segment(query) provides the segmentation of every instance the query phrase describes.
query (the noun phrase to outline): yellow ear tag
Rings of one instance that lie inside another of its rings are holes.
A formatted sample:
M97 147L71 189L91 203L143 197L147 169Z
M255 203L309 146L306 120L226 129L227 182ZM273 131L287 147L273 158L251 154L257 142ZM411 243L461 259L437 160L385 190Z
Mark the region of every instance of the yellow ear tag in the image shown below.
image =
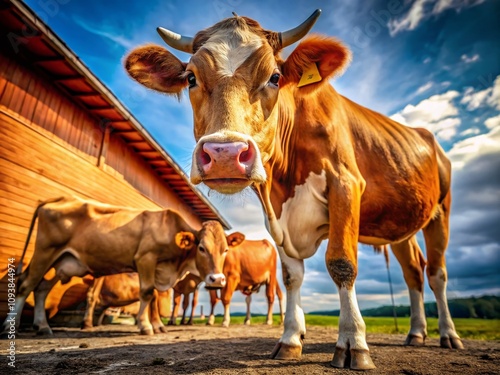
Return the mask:
M301 87L310 84L321 81L322 79L318 70L316 63L314 63L305 69L299 82L297 87Z

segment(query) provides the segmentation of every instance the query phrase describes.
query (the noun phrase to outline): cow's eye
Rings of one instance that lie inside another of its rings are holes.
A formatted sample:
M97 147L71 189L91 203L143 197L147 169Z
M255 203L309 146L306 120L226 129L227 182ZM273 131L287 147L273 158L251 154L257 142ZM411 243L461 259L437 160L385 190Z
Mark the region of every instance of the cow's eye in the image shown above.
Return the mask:
M274 73L270 78L269 82L274 85L277 86L279 82L280 78L281 77L279 73Z
M199 246L198 248L200 252L205 253L206 251L204 247L203 246Z
M187 80L189 84L190 89L191 88L195 86L196 86L196 78L194 74L195 73L189 73L187 77Z

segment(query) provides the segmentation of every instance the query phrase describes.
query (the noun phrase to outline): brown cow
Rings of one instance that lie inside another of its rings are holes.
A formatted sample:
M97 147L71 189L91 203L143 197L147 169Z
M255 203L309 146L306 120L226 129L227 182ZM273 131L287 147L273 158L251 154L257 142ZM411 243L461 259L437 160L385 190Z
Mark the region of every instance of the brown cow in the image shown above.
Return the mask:
M266 295L268 303L267 319L266 323L271 326L273 322L272 314L275 292L278 297L280 310L281 324L284 319L284 311L282 297L282 293L276 277L277 261L276 249L266 239L254 241L250 240L246 240L237 245L227 242L232 249L228 254L224 263L223 272L226 277L226 284L221 290L221 299L224 306L224 316L222 325L228 327L230 323L230 304L233 294L236 290L241 291L246 297L246 304L247 306L245 324L250 324L251 318L250 310L251 294L259 292L261 286L266 285ZM210 290L211 313L208 320L208 324L212 325L215 319L214 312L218 299L216 290ZM239 235L244 238L243 234L236 232L233 236Z
M173 289L174 290L173 307L170 319L168 323L170 325L176 325L176 320L178 315L181 299L183 300L183 312L180 324L183 325L192 325L195 311L198 301L198 297L199 291L198 287L202 280L201 278L195 275L188 274L185 278L177 282ZM189 319L186 322L186 314L190 300L190 294L194 294L191 305L191 311Z
M351 57L349 49L332 37L313 35L301 42L284 61L279 55L281 50L305 36L321 13L319 9L300 26L282 33L263 29L256 21L235 15L197 33L193 39L159 28L160 35L171 47L193 54L186 64L160 46L149 45L133 50L125 60L126 71L137 81L151 89L175 95L188 86L194 117L194 133L196 141L190 178L193 183L203 183L218 192L232 194L250 186L257 192L266 213L269 228L280 254L287 295L287 303L284 332L272 354L275 359L300 359L306 327L300 300L300 289L304 275L304 259L315 254L322 240L327 239L326 266L339 291L340 303L339 333L332 362L333 367L360 369L374 368L366 342L365 327L357 302L354 286L358 270L357 261L358 242L378 246L390 244L401 265L410 291L412 316L407 344L422 344L427 333L423 303L423 257L415 236L423 229L428 259L427 275L438 305L441 346L448 348L463 348L449 313L446 296L447 275L445 257L449 231L451 164L431 133L427 130L407 127L351 101L336 92L329 82L346 68Z
M62 197L39 204L34 214L25 249L35 222L38 216L38 230L33 257L29 265L19 278L14 314L7 317L3 329L4 337L11 325L18 326L26 297L33 289L35 294L35 321L39 334L52 334L43 309L46 295L57 281L67 282L74 276L92 275L96 277L126 272L137 271L140 279L140 308L137 319L141 334L151 334L155 331L166 331L161 320L151 323L145 311L153 296L155 288L161 291L169 289L188 271L203 278L207 286L218 288L225 286L225 278L221 271L228 248L226 236L220 223L216 221L205 222L199 231L193 230L175 210L150 211L118 207L74 198ZM42 277L53 266L56 270L56 276L49 281Z
M89 329L93 327L93 317L96 306L101 307L102 311L97 322L97 326L101 325L107 309L110 307L123 307L139 301L140 292L139 275L135 273L125 273L105 276L94 279L87 293L87 304L82 324L82 329ZM157 322L161 320L161 316L159 305L164 297L155 290L153 298L151 300L149 307L152 322ZM154 333L160 333L160 330L156 329ZM167 293L167 297L170 297L170 293ZM153 324L153 328L158 325Z

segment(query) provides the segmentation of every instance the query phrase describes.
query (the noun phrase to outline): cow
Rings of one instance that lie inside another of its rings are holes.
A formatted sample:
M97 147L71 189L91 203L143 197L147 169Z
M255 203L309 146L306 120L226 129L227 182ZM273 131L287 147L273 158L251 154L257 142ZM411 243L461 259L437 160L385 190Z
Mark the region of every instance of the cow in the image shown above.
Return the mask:
M176 281L188 272L198 275L204 279L206 286L219 289L225 285L225 277L222 273L223 262L229 249L222 225L217 221L205 221L200 230L193 229L176 210L167 209L154 211L118 207L72 197L61 197L42 202L35 209L23 255L26 250L35 223L38 218L38 227L33 257L28 267L18 278L18 289L13 314L7 317L3 326L3 338L13 322L18 327L25 300L29 293L34 290L35 300L34 325L39 334L53 335L47 322L44 309L46 295L57 281L68 282L72 276L83 276L89 274L95 277L127 272L138 272L140 283L140 307L137 318L140 334L152 335L154 331L167 331L160 319L150 322L146 309L154 295L154 290L164 291L172 287ZM53 266L57 274L50 280L43 279L45 274ZM18 269L22 268L22 257Z
M250 305L251 301L251 294L259 292L261 286L266 285L266 296L268 304L267 317L266 324L272 325L273 321L273 307L275 293L278 297L280 310L281 323L283 323L284 317L284 311L282 297L282 293L276 276L277 262L277 258L276 251L269 241L265 240L243 240L240 245L235 245L229 242L231 250L228 254L224 263L223 272L226 277L226 285L219 291L224 308L224 316L222 325L228 327L230 323L230 303L234 292L239 291L244 294L247 307L246 312L245 324L249 325L251 321ZM215 307L219 299L216 290L210 290L210 296L211 310L207 325L213 325L215 318L214 313ZM234 236L240 235L244 238L243 234L237 232L232 235Z
M177 318L182 297L183 314L180 325L192 325L195 311L198 302L199 286L202 281L200 277L189 273L185 278L177 282L177 283L173 288L173 306L172 311L168 325L176 325ZM194 294L191 305L191 313L189 319L186 321L186 315L190 300L190 294Z
M109 307L121 308L139 301L140 292L139 275L135 272L104 276L94 279L87 293L87 304L82 324L82 329L90 329L94 326L93 321L94 313L96 306L100 306L102 310L97 322L98 326L102 325L103 319ZM156 322L161 321L160 304L165 297L159 294L155 288L154 294L149 306L152 321ZM161 331L153 325L154 333L160 333ZM166 298L171 297L168 292Z
M343 72L351 58L350 50L336 38L316 34L308 36L284 59L279 56L282 49L305 37L322 12L317 9L308 19L295 28L282 32L263 29L258 22L235 14L199 32L194 37L184 36L160 27L156 30L170 47L192 54L188 62L182 62L163 47L151 44L135 48L124 59L125 68L131 77L148 88L176 96L187 87L193 111L195 145L189 179L195 184L203 183L211 189L224 194L236 194L248 186L254 190L262 203L271 235L278 246L287 298L284 331L271 355L275 359L300 359L306 330L300 295L304 274L304 259L314 255L322 241L328 239L325 257L326 268L338 289L340 300L339 333L331 365L338 368L365 369L374 368L366 341L365 326L358 305L355 289L358 243L379 246L389 244L401 265L409 290L411 305L411 325L406 344L423 345L426 335L426 323L423 302L424 258L416 238L417 233L422 229L426 244L428 281L437 301L441 347L463 348L450 315L446 297L447 273L444 254L448 243L451 199L451 163L430 131L407 127L381 114L364 107L337 93L329 81Z

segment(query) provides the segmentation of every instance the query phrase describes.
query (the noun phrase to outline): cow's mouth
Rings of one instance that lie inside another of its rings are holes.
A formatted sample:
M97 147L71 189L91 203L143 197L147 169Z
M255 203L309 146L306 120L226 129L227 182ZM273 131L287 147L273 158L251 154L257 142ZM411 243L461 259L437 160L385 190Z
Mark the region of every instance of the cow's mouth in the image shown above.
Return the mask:
M225 194L233 194L237 193L241 191L252 184L252 180L245 178L219 178L215 179L206 179L202 181L210 188L220 193Z
M207 286L206 284L205 289L210 290L218 290L222 289L222 286Z

